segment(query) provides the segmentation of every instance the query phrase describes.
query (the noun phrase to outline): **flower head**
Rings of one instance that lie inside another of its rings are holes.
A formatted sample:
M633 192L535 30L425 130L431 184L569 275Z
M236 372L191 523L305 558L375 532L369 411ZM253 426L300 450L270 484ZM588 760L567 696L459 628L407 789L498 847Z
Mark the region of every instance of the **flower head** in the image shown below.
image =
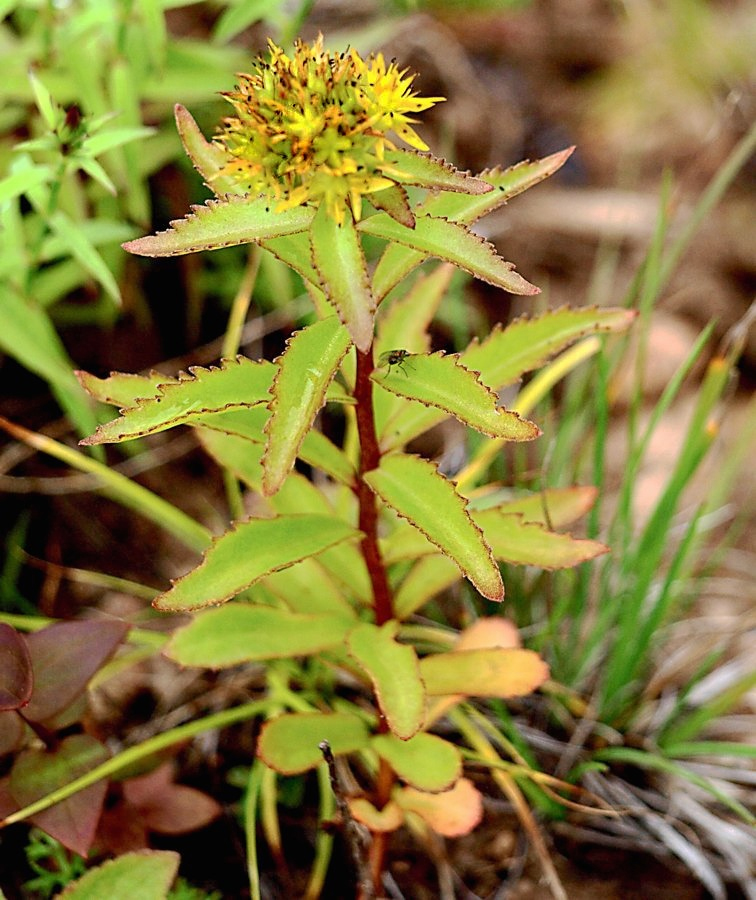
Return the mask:
M414 77L377 54L364 61L354 49L335 55L323 50L322 34L311 46L299 41L291 58L270 40L268 61L259 56L251 74L240 74L236 91L223 94L235 109L236 115L225 119L215 139L229 159L218 175L229 176L251 194L270 196L279 211L307 203L325 205L329 214L341 223L348 203L357 219L360 215L361 196L393 186L397 167L385 159L386 150L395 150L389 131L417 150L429 149L411 127L417 120L408 115L427 109L444 98L419 98L410 89Z

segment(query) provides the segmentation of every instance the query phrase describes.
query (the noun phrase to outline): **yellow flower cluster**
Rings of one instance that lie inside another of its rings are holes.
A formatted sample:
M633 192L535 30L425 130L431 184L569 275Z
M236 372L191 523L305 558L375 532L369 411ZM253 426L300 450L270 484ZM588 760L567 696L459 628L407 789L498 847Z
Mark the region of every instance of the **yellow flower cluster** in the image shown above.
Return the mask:
M303 204L325 205L329 214L341 223L348 202L356 219L360 216L361 196L390 187L402 172L385 157L385 151L397 149L388 136L389 131L417 150L428 149L410 125L418 121L407 115L427 109L442 98L420 98L409 90L414 77L398 69L394 63L386 64L381 53L364 61L354 49L336 55L324 51L322 34L311 46L299 41L291 58L270 40L270 59L257 58L252 74L240 74L236 91L224 94L237 114L224 120L215 140L221 145L230 160L218 175L229 176L251 194L269 196L280 211Z

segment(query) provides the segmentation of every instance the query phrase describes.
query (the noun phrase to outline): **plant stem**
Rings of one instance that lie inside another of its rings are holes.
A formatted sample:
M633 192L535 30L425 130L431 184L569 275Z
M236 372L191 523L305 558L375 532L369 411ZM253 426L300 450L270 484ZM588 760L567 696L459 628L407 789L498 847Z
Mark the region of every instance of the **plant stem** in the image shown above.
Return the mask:
M375 622L379 626L393 618L392 600L385 569L378 545L378 510L375 496L363 477L365 473L378 467L381 455L376 435L373 406L372 385L370 374L374 370L372 345L366 352L356 350L357 360L354 396L356 401L356 417L360 448L360 466L355 490L359 506L359 519L358 526L364 535L360 545L367 567L373 591L373 602Z

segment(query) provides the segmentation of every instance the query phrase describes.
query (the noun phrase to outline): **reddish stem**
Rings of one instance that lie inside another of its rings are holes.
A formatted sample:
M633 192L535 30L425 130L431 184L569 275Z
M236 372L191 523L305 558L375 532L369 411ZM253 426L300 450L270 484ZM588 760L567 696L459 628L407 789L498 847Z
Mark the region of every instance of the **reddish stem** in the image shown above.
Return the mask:
M364 479L364 474L378 467L381 455L375 428L373 404L373 387L370 377L374 367L372 346L365 352L357 351L356 380L355 384L356 416L361 456L356 488L359 507L359 517L358 526L364 535L360 545L366 563L373 591L373 602L375 621L379 626L393 618L392 600L385 569L380 554L378 542L378 513L376 497Z

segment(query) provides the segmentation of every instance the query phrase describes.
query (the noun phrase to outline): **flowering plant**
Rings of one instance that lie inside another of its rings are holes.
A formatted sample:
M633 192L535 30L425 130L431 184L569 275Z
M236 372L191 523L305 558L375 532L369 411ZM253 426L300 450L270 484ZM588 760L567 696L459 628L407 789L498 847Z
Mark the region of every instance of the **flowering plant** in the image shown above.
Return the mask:
M194 614L173 636L165 652L182 665L219 668L264 661L269 701L253 771L294 775L347 755L371 786L344 799L341 815L364 824L372 836L366 878L380 891L388 834L405 823L449 836L474 829L482 814L481 794L462 774L462 753L457 744L430 731L444 715L469 739L463 705L467 697L517 697L543 686L549 671L539 655L521 647L515 628L504 619L483 617L460 633L412 623L418 609L465 578L483 599L502 601L501 561L553 568L573 566L606 551L603 545L555 531L588 509L591 489L548 490L525 498L499 494L485 505L487 463L505 441L533 441L541 432L525 415L528 405L505 409L497 392L587 333L624 330L633 316L625 310L563 309L496 329L481 343L474 341L460 354L431 353L428 328L456 266L512 294L539 293L470 228L479 218L560 169L572 150L474 177L427 153L410 117L442 98L418 98L411 90L412 78L379 55L365 61L355 52L328 54L320 37L312 46L298 42L291 57L273 44L227 98L235 110L209 142L185 108L175 107L184 148L216 197L161 232L123 245L132 253L162 257L253 242L302 276L318 319L291 336L283 353L272 362L239 356L174 377L114 375L102 380L81 372L81 381L95 397L121 407L121 414L82 442L91 445L143 437L182 424L191 425L209 454L260 498L256 513L217 537L199 536L207 548L201 563L155 600L156 609ZM405 450L409 442L450 416L489 439L452 479L433 462ZM345 434L340 444L317 428L317 415L326 403L342 411ZM367 236L384 242L377 262L369 267L362 244ZM295 470L298 457L321 474L316 484ZM443 265L411 274L431 257ZM256 784L274 792L274 781L262 774ZM345 699L339 692L342 681L356 686ZM321 883L314 877L306 896L317 896ZM296 660L311 659L307 677ZM390 134L414 148L399 150Z

